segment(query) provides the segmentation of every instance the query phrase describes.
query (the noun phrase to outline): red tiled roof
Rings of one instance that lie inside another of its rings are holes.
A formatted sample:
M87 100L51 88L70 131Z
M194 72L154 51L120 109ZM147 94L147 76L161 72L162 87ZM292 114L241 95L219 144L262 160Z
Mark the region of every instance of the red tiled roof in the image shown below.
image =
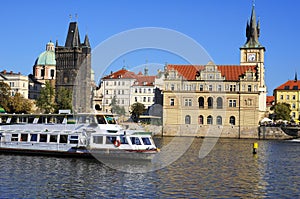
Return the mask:
M275 89L276 90L300 90L300 80L294 81L296 80L290 80L286 82Z
M138 81L135 81L139 83L137 84L133 84L136 86L153 86L154 84L154 83L156 76L141 76L143 75L139 76L135 79ZM144 83L145 81L145 85Z
M125 69L121 69L121 70L115 72L111 74L104 77L102 78L105 79L135 79L137 83L136 86L153 86L156 76L144 76L140 71L138 75L133 72L129 71ZM145 84L143 83L146 82Z
M254 65L217 65L218 70L220 71L223 77L225 77L226 80L231 80L235 81L239 80L239 77L243 74L250 69L252 72L256 72L256 66ZM203 70L205 66L203 65L168 65L167 68L168 70L172 69L177 70L179 74L183 76L186 80L195 80L196 71Z
M274 100L275 102L275 97L273 96L267 96L266 99L266 105L268 106L269 104L269 106L273 105Z
M121 69L121 70L115 72L111 74L104 77L102 78L105 79L119 79L124 78L131 79L129 78L134 79L138 76L133 72L129 71L125 69Z

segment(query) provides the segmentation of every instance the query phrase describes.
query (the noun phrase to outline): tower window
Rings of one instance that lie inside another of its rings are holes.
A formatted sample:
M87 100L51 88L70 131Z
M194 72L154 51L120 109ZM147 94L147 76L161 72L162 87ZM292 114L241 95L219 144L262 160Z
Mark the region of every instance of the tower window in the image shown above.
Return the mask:
M175 104L175 100L174 99L170 99L170 106L174 106Z
M252 86L250 85L248 85L248 92L251 92L252 90Z
M50 72L51 78L54 79L55 74L55 70L53 69L51 69Z

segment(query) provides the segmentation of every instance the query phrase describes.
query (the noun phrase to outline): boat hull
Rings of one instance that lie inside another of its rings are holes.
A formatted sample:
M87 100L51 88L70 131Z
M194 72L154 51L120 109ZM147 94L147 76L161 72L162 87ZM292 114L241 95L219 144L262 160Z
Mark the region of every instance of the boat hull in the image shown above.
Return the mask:
M286 134L295 138L299 138L300 136L300 127L286 126L288 127L281 127L281 128Z
M29 155L36 156L48 156L63 157L90 158L95 158L101 160L113 160L111 159L118 160L120 159L125 160L150 160L154 157L157 152L156 150L142 150L144 151L136 150L131 150L109 149L102 149L90 150L83 148L82 149L78 148L71 148L71 149L67 151L51 150L29 149L23 148L12 148L0 147L0 153L5 154Z

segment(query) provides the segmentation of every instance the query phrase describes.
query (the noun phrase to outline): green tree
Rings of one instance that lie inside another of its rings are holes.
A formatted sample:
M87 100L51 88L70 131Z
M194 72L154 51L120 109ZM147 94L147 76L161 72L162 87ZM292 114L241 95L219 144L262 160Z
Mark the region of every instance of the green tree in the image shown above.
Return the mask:
M115 114L121 115L125 115L125 111L124 107L121 107L118 105L117 104L116 96L114 96L110 105L108 106L111 106L111 112Z
M72 110L72 93L69 89L62 87L56 90L56 112L58 112L58 110L64 109L68 109Z
M133 121L137 122L139 119L140 115L144 113L145 112L145 108L144 104L137 102L131 105L131 116L133 120Z
M10 100L9 105L10 112L15 113L30 113L32 109L32 104L30 100L29 99L25 99L21 94L17 92Z
M291 111L290 106L289 104L285 103L278 103L271 107L271 110L274 110L275 118L275 120L279 120L280 119L289 121L291 119L290 116Z
M10 95L10 91L11 89L9 85L1 81L0 82L0 106L5 109L6 112L10 112L9 105L10 100L11 96Z
M54 89L49 82L46 82L45 85L46 86L42 88L41 91L40 95L36 102L37 107L38 107L44 111L44 113L52 113L55 109L55 93Z

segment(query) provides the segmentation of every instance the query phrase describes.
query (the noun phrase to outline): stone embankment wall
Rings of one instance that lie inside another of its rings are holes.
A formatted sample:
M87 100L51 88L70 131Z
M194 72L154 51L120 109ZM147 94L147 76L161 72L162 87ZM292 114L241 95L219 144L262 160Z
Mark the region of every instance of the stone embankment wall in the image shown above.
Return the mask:
M259 127L259 131L258 138L261 139L271 139L275 140L288 139L293 139L293 137L288 135L282 131L283 130L279 127L271 127L261 126Z
M282 131L280 127L268 127L264 126L256 127L251 126L238 128L237 126L226 126L228 127L214 125L210 126L188 125L176 125L172 126L172 125L161 127L163 126L149 125L133 123L124 123L123 126L128 129L142 130L144 131L151 132L155 135L160 136L184 136L207 137L215 137L228 138L263 139L281 140L282 139L292 139L293 137L286 134Z

